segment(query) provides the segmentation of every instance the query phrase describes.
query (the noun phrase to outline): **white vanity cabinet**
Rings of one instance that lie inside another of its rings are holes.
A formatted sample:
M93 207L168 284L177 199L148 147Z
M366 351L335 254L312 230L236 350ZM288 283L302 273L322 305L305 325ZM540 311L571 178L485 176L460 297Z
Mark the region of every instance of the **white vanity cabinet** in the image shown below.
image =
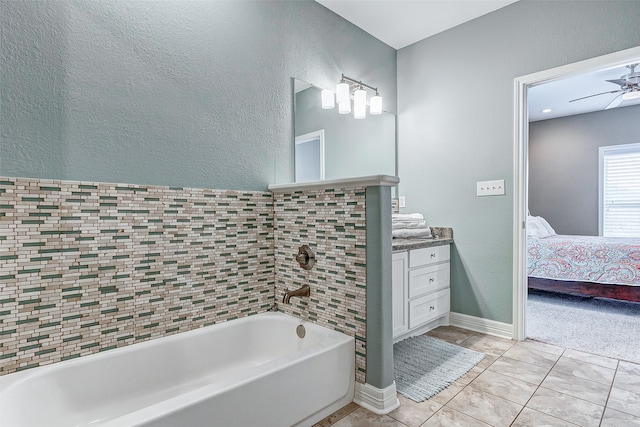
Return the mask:
M393 334L394 342L409 336L421 334L438 326L449 324L450 299L450 244L446 244L393 252L392 257L392 278Z

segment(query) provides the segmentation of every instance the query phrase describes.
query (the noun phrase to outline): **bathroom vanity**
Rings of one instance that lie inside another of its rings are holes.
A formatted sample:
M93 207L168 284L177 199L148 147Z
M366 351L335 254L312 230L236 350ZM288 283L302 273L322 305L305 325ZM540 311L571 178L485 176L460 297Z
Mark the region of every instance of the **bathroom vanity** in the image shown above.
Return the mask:
M450 299L450 245L453 241L451 228L433 228L434 237L427 239L393 239L392 268L393 336L393 341L396 342L407 337L424 333L438 326L449 324Z

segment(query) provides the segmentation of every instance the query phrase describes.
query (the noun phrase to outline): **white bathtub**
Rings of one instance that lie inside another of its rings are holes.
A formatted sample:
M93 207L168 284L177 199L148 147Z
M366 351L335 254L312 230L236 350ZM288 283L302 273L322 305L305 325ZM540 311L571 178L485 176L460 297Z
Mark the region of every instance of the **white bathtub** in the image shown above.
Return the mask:
M310 426L350 402L354 395L354 338L310 323L304 323L307 335L301 340L296 333L299 320L281 313L264 313L102 353L7 375L0 376L0 423L3 427L70 426L255 426L267 427Z

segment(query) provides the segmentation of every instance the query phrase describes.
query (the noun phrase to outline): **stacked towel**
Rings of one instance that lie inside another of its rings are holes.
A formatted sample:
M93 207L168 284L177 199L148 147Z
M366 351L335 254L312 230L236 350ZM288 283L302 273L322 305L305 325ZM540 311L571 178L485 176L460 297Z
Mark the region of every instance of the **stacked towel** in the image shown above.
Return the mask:
M392 225L394 229L403 229L401 228L411 229L426 228L426 222L422 214L418 213L412 214L392 214Z
M431 237L431 231L429 227L427 227L426 222L423 215L418 213L411 214L392 214L392 238L427 238Z

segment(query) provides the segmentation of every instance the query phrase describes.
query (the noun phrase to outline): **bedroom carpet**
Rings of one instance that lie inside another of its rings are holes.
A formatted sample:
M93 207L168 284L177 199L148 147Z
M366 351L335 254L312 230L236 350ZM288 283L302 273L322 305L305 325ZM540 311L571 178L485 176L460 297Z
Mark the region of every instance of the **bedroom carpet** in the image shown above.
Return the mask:
M588 298L573 296L566 296L547 292L529 291L527 311L527 338L559 346L602 356L620 359L635 363L640 363L640 303L625 302L598 298Z

